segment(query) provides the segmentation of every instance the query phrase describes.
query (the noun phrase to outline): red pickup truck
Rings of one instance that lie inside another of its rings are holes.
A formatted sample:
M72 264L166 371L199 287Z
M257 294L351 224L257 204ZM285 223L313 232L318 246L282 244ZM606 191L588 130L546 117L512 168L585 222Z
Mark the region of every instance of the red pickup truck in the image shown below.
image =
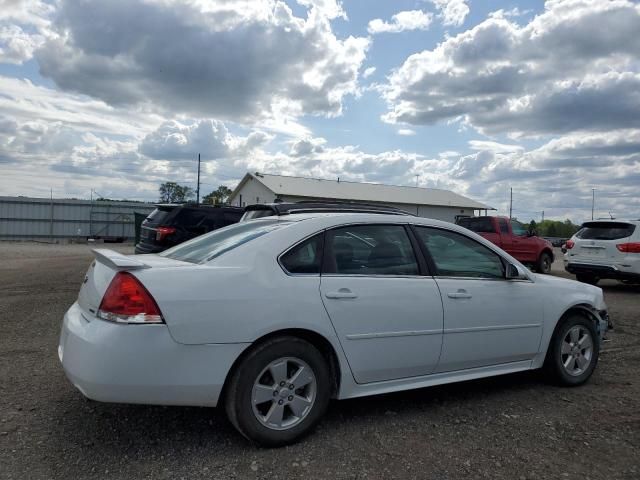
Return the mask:
M460 217L456 223L480 235L501 248L521 262L533 266L538 273L550 274L551 266L554 260L553 247L549 241L536 236L534 232L530 232L524 225L517 221L504 217L483 216L479 217Z

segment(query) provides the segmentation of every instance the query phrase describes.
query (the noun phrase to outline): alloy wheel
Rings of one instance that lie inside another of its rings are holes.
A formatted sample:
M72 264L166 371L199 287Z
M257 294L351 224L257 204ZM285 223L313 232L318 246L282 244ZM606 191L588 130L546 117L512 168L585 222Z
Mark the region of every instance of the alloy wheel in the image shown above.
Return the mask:
M254 383L251 396L253 412L258 421L267 428L275 430L287 430L297 425L305 419L312 409L316 397L317 387L317 381L314 373L307 363L300 359L293 357L284 357L272 362L259 374Z
M591 334L588 329L581 325L575 325L567 331L562 343L561 354L561 361L566 372L572 376L579 376L587 370L592 361L593 355L593 339Z

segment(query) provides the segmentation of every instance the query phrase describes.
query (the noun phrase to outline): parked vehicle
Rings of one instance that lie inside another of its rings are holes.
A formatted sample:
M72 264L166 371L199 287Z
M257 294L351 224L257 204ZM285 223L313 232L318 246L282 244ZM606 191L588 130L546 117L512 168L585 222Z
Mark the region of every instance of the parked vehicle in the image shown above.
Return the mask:
M238 222L245 211L239 207L204 205L178 204L158 204L156 207L142 223L141 228L140 240L135 249L136 254L158 253L193 238L216 229Z
M297 213L326 212L376 213L402 215L410 215L409 213L394 207L364 203L331 201L324 202L314 201L302 201L300 202L278 202L263 204L254 204L245 207L245 212L240 221L243 221L270 216L279 216Z
M224 406L232 423L244 436L261 445L276 446L292 443L317 425L332 398L345 399L461 381L545 367L548 376L564 386L584 384L595 369L608 317L602 289L561 278L534 274L497 246L468 230L449 223L419 217L372 214L298 214L239 223L193 239L157 255L129 256L98 248L76 301L64 316L58 354L67 377L85 396L98 401L172 405Z
M640 220L631 221L611 220L598 220L584 223L576 234L565 245L564 265L566 271L576 275L577 280L595 285L601 279L617 279L625 282L640 283Z
M522 223L507 217L487 216L467 217L458 219L457 224L470 230L480 235L504 250L522 263L533 266L537 272L546 274L550 273L554 259L553 246L550 242L537 236L535 232L529 231Z

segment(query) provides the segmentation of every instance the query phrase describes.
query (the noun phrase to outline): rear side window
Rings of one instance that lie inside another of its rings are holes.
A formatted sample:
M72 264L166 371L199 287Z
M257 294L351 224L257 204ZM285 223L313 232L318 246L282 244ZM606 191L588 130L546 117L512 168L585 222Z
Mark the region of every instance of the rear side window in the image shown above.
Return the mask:
M504 266L499 256L495 253L479 243L459 233L427 227L415 227L418 238L426 248L436 268L436 275L454 277L491 278L504 278Z
M465 218L460 218L457 223L459 225L472 231L479 233L493 233L495 232L493 224L491 217L469 217Z
M280 259L281 264L288 273L295 274L320 274L322 261L323 233L320 233L294 247L284 254Z
M176 246L159 254L161 256L193 263L202 263L213 259L244 244L273 231L284 227L292 223L276 220L267 219L259 221L246 223L238 223L206 234Z
M355 225L331 230L327 232L326 243L325 247L327 259L323 273L351 275L419 275L417 261L411 243L403 226L397 225Z
M576 233L576 237L582 239L605 240L616 240L625 238L631 236L635 230L635 225L622 222L590 222L583 224L582 228Z

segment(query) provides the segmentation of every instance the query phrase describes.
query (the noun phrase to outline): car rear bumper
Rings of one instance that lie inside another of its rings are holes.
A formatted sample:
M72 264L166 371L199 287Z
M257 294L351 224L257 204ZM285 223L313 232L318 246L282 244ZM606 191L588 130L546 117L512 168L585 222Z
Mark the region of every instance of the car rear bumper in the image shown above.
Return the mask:
M583 263L565 262L565 270L570 273L575 274L584 274L593 275L603 279L608 279L631 280L640 281L640 274L634 272L626 271L615 265L602 265Z
M248 344L224 344L184 345L173 340L166 325L127 325L111 323L86 315L76 302L65 315L58 350L58 354L64 370L71 383L87 397L94 400L107 402L170 405L216 406L227 374L233 363Z

